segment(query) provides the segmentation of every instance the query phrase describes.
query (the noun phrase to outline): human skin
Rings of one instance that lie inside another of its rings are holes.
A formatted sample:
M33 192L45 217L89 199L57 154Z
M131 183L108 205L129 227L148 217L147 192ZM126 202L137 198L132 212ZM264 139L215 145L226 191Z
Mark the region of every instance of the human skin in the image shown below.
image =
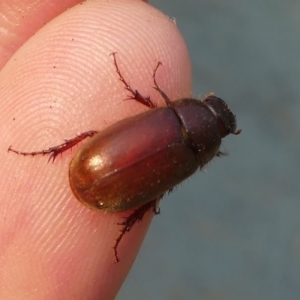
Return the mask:
M127 94L115 71L110 53L117 52L117 60L122 73L131 85L160 105L165 103L153 88L152 73L159 59L162 64L157 73L157 81L162 90L173 100L191 96L191 68L187 49L174 21L144 2L139 0L101 1L39 1L31 0L15 2L7 0L0 3L0 63L2 69L0 75L1 104L0 117L1 182L0 237L0 299L113 299L124 281L134 261L153 215L150 211L123 239L118 249L120 262L115 265L112 248L119 229L117 223L131 212L107 213L90 209L78 202L69 187L68 176L69 163L77 146L58 157L54 163L47 163L47 156L25 157L6 152L9 146L22 151L36 151L57 145L81 132L102 129L117 121L148 109L135 101L123 101Z

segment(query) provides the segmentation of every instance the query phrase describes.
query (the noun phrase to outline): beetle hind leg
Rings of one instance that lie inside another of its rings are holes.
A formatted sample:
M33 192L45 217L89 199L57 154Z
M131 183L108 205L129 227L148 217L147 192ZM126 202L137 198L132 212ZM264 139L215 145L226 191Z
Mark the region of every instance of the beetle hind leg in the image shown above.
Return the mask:
M161 196L156 199L143 205L135 210L128 216L124 219L126 220L120 223L117 223L117 225L121 225L122 227L119 232L119 234L115 241L114 247L113 248L115 256L115 263L119 262L118 252L117 249L125 233L129 232L137 222L142 221L143 217L147 211L152 210L155 215L159 214L160 210L157 205L162 196Z
M11 147L13 146L8 147L8 152L13 152L19 155L27 156L44 155L49 155L48 163L51 159L53 163L59 154L61 154L74 146L82 141L88 137L90 137L94 136L97 132L97 131L92 130L82 133L74 138L66 140L65 141L65 142L59 145L50 148L45 150L30 152L25 152L16 150Z

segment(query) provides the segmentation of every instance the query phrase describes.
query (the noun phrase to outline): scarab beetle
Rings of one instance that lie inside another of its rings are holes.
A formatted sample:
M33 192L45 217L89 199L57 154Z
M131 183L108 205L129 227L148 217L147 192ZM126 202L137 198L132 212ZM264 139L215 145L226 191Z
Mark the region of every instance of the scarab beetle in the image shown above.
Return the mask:
M133 99L149 108L146 112L125 119L114 124L99 132L94 130L85 132L74 138L66 141L62 144L45 150L34 152L23 152L15 150L9 147L8 151L24 155L50 154L49 159L54 161L57 155L69 149L86 138L91 137L76 153L71 161L69 168L69 178L71 189L78 200L89 207L112 213L134 209L122 224L122 228L115 242L114 248L116 261L119 261L117 248L123 236L150 209L157 213L157 202L165 193L203 167L216 156L220 156L221 139L230 134L238 135L241 131L236 129L236 118L223 100L209 93L203 101L191 98L187 98L171 101L168 97L159 87L155 78L157 70L161 63L157 64L153 74L154 89L162 96L167 106L159 107L148 97L143 97L137 90L133 90L123 77L118 67L116 59L116 53L112 53L115 68L120 80L130 94L129 99Z

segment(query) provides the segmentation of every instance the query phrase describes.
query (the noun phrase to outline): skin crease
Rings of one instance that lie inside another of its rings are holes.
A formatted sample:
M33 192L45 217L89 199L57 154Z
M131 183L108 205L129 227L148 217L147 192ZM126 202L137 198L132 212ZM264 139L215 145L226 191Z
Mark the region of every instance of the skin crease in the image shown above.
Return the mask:
M8 1L1 1L0 38L0 61L2 69L0 75L1 102L0 133L1 166L0 254L0 299L114 299L134 261L153 214L148 212L143 221L135 226L130 233L125 235L118 250L121 262L114 265L113 244L118 232L117 223L131 212L110 214L92 210L79 203L70 190L68 179L68 165L76 148L66 152L53 163L47 164L47 157L23 157L7 152L9 145L21 151L34 151L48 148L87 130L100 130L119 120L148 109L133 101L123 101L127 94L117 76L110 53L117 52L118 64L125 78L144 95L148 95L161 106L165 104L152 87L152 73L158 59L163 63L157 73L157 80L161 88L173 99L191 96L191 68L186 46L173 21L143 1L91 1L80 3L76 1L17 1L13 5Z

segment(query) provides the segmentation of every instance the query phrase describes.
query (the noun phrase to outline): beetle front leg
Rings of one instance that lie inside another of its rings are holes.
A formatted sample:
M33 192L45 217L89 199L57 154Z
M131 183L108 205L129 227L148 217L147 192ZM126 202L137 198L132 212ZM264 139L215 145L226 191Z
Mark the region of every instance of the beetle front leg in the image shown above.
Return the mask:
M167 106L170 107L172 106L172 103L170 99L159 87L156 81L156 75L158 68L163 64L160 62L158 62L156 68L154 69L153 76L152 75L153 79L154 87L153 87L156 91L160 92L159 93L163 98L164 99Z

